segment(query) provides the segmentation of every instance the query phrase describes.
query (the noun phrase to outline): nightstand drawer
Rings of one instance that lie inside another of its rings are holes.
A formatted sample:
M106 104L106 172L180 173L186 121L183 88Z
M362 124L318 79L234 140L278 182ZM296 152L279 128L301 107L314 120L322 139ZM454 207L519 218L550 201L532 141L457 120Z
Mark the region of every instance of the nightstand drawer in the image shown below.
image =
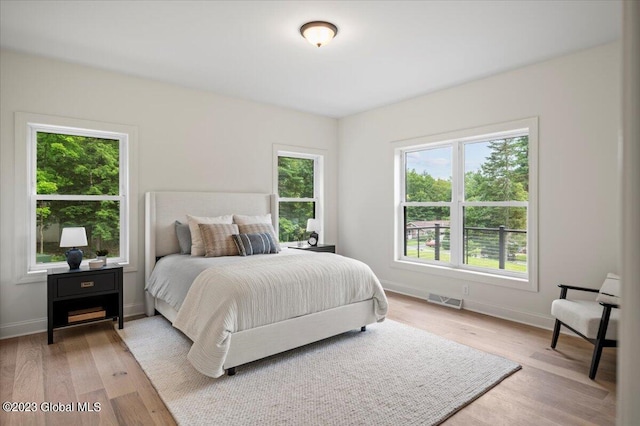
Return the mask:
M105 291L116 290L116 280L114 274L109 273L107 274L95 274L88 276L83 276L63 278L58 279L57 288L57 297L63 297L67 296L88 294L101 292Z
M289 248L294 249L295 249L313 252L322 252L335 253L335 245L331 244L319 244L315 246L306 245L300 246L292 246Z
M316 247L314 247L311 251L319 252L322 252L335 253L335 246L331 245L328 246Z

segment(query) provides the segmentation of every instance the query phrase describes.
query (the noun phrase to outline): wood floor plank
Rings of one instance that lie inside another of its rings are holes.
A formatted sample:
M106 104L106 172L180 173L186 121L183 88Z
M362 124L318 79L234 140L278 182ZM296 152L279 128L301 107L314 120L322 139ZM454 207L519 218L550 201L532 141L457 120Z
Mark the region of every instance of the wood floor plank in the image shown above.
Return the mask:
M176 425L175 421L146 375L125 344L114 331L107 335L112 344L117 350L123 353L120 357L128 372L130 378L133 382L138 394L156 425Z
M16 362L18 343L17 339L0 340L0 397L4 401L12 399Z
M476 426L493 426L492 424L476 417L469 411L464 410L457 413L453 416L446 420L443 424L445 424L448 426L467 426L471 425Z
M493 389L483 396L475 403L470 404L464 411L468 411L472 415L483 420L485 422L494 425L503 425L508 426L512 425L525 426L539 426L546 423L542 422L537 409L520 404L519 401L509 398L504 398L504 392ZM555 425L559 423L548 422L549 425Z
M89 331L87 331L85 336L89 345L94 361L108 397L112 399L126 394L130 394L136 391L134 383L130 379L127 370L117 352L113 347L103 327L94 327Z
M600 400L604 400L611 392L601 387L598 387L595 382L591 381L586 384L569 379L565 377L559 377L541 369L537 369L535 372L536 378L549 382L554 381L557 386L562 386L563 388L578 392L586 396ZM585 374L584 370L579 373ZM572 369L570 365L566 368ZM532 369L536 367L531 367Z
M71 375L76 394L79 395L102 389L104 386L91 352L89 344L86 339L85 335L87 331L79 327L58 332L56 345L61 345L64 349L68 362L71 367Z
M2 402L9 401L13 401L14 378L15 376L16 360L18 345L18 339L9 339L0 341L0 399ZM9 424L9 414L2 410L0 413L0 424Z
M570 413L563 406L556 404L549 404L543 403L538 396L541 391L538 385L536 384L537 378L532 381L531 376L527 376L528 369L524 369L520 371L525 375L518 380L505 381L491 391L491 395L497 398L509 399L513 401L519 412L527 411L531 413L535 413L534 417L538 418L540 424L555 424L564 425L593 424Z
M111 404L120 424L125 425L150 425L154 423L146 409L145 406L137 392L123 395L111 399Z
M87 410L79 413L79 417L81 420L83 426L101 426L118 425L118 419L114 411L110 401L104 389L94 391L79 395L78 396L78 402L88 403L91 411ZM99 404L99 406L93 405L95 404Z
M45 415L46 425L72 426L76 425L81 426L82 422L76 411L77 398L68 361L67 355L62 346L54 344L49 345L42 343L43 354L44 401L51 404L48 411ZM55 406L61 406L63 410L56 410ZM66 407L71 407L71 411L66 411Z
M32 402L39 404L45 401L44 396L43 361L42 339L41 335L35 335L23 336L18 338L18 345L16 357L16 362L13 395L13 402ZM29 413L21 413L17 417L11 412L9 424L24 424L25 422L32 425L45 425L45 413L38 409L37 411Z

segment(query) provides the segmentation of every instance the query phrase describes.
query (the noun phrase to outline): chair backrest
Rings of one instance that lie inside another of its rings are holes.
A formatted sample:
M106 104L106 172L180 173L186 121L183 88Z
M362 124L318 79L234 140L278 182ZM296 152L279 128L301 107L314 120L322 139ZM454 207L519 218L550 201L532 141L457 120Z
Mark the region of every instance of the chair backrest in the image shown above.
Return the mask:
M620 282L620 277L617 275L612 273L608 273L606 278L602 286L596 299L598 302L602 302L612 304L620 305L620 297L621 293Z

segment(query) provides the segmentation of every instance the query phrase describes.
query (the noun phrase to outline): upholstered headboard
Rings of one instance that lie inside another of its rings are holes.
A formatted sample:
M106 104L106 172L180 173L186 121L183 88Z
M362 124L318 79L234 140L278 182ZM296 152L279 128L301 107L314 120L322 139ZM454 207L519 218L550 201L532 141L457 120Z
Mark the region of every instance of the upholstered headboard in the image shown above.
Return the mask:
M146 192L145 197L145 281L147 280L155 264L158 257L180 252L175 229L175 220L187 223L187 214L195 216L218 216L231 214L254 215L263 215L271 212L274 227L277 231L278 206L276 194L242 193L198 192Z

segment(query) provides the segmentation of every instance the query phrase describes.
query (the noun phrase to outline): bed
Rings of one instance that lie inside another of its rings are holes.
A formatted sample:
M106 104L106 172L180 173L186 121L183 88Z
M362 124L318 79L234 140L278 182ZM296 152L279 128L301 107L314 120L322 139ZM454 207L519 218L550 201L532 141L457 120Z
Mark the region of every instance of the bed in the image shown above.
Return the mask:
M368 266L355 260L328 253L316 253L284 248L277 254L263 254L256 256L227 256L219 258L195 257L180 254L180 248L176 232L176 221L186 221L187 215L209 217L233 214L260 216L270 214L274 223L278 216L276 195L270 194L190 192L147 192L145 196L145 280L146 312L149 316L160 313L194 342L189 354L189 360L201 373L213 377L235 374L237 366L355 329L365 330L366 325L384 320L387 308L387 301L379 282ZM303 289L290 283L283 286L290 295L271 295L271 291L258 290L262 295L258 301L245 302L241 299L231 302L217 302L218 286L231 293L246 285L257 286L263 277L284 269L293 271L296 267L305 271L300 280L311 287ZM256 311L258 319L243 319L232 326L227 313L218 314L221 305L234 307L237 311ZM292 305L289 300L303 300L305 294L321 293L324 301L313 307ZM158 290L158 281L164 281L165 289L173 286L186 295L171 296L172 292ZM354 290L333 289L338 281L345 285L346 281L354 282ZM332 274L330 279L325 278L327 271L345 270L345 276ZM180 264L187 273L174 277L171 272L180 268ZM227 281L238 280L241 285L230 285ZM212 297L213 302L204 303L205 297Z

